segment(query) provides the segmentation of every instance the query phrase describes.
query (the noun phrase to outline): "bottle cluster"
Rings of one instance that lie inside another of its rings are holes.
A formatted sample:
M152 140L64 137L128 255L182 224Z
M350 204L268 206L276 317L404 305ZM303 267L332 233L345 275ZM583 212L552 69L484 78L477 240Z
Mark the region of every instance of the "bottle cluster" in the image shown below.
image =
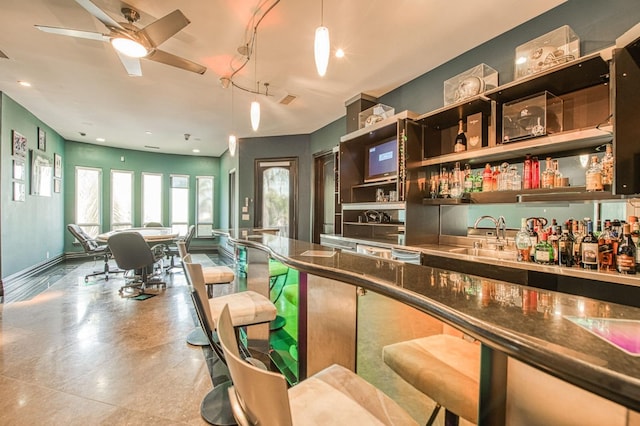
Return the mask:
M595 229L593 221L588 217L582 220L568 219L563 226L559 226L554 218L549 227L545 218L522 218L520 231L516 234L515 241L519 261L537 263L604 271L616 271L622 274L635 274L639 263L640 247L638 247L640 234L640 224L637 217L632 216L626 221L615 219L597 223Z

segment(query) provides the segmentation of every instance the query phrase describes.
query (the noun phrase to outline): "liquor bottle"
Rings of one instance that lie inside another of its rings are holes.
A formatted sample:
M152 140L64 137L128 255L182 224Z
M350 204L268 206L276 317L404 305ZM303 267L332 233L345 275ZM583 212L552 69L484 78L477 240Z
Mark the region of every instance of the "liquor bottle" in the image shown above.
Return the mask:
M561 234L560 227L556 223L556 219L552 219L554 224L550 228L550 232L548 232L548 243L552 246L553 250L553 263L558 264L559 239Z
M551 157L547 157L545 161L545 169L542 174L541 185L542 189L548 189L553 188L553 184L555 179L555 171L553 170L552 161Z
M540 188L540 170L538 158L539 157L535 156L533 158L532 156L531 171L531 189L536 189Z
M483 177L479 171L473 175L473 192L481 192L483 188Z
M532 219L527 223L530 242L530 261L535 261L535 248L538 242L539 238L537 231L536 233L536 228L537 224L536 223L537 219Z
M636 274L636 263L637 249L631 238L630 224L626 223L623 226L623 235L617 250L616 262L617 272L624 274Z
M586 230L581 242L581 267L585 269L597 269L598 265L598 241L593 232L593 222L590 220L586 220Z
M573 223L573 229L572 234L573 232L574 246L574 265L581 265L581 243L584 235L583 228L583 222L579 220L575 220Z
M564 225L562 230L562 234L558 241L558 262L559 266L566 266L570 267L573 266L574 253L573 252L573 239L569 231L568 225Z
M473 190L473 176L470 165L469 164L465 164L465 166L463 174L464 174L463 191L466 193L471 193Z
M492 191L498 191L499 189L498 185L501 178L501 174L500 170L498 166L494 166L493 168L492 175Z
M602 171L596 155L591 156L591 162L589 167L586 172L586 191L603 191L602 178Z
M487 163L483 172L482 177L482 192L491 192L493 188L493 174L490 163Z
M439 197L444 198L448 198L450 194L449 185L449 174L446 167L442 167L442 170L439 179Z
M531 189L532 187L531 176L532 168L532 164L531 155L527 153L523 164L523 177L522 175L523 183L523 189Z
M640 234L640 224L638 221L638 217L636 216L629 216L627 221L631 224L630 225L631 236L635 244L638 244L638 242Z
M463 190L461 178L461 174L460 163L456 162L453 170L451 174L450 188L450 192L451 198L461 198Z
M552 167L554 171L554 178L553 187L556 188L561 187L563 186L562 181L563 174L559 171L559 164L558 160L553 160L552 165Z
M607 143L605 154L603 158L601 163L602 169L602 182L604 190L611 190L611 186L613 182L614 162L614 157L612 151L612 145Z
M536 244L535 249L535 262L541 264L553 264L554 253L553 248L548 241L548 237L546 231L541 233L540 241Z
M525 262L531 262L531 240L527 225L527 220L524 218L522 218L520 231L517 232L515 236L515 243L518 253L518 261Z
M615 265L614 261L613 242L614 238L611 231L611 221L606 219L604 228L598 237L598 257L599 269L604 271L613 270Z
M464 135L463 126L463 120L459 120L459 124L458 133L455 140L454 145L454 152L457 152L455 153L466 151L467 145L467 139L465 133Z

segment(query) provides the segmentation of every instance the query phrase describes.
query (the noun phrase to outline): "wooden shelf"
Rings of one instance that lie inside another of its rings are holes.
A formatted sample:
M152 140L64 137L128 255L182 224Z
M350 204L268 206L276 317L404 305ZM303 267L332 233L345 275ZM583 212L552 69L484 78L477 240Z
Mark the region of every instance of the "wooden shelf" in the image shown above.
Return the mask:
M406 204L403 202L363 202L359 203L342 203L342 211L349 210L402 210L406 208Z

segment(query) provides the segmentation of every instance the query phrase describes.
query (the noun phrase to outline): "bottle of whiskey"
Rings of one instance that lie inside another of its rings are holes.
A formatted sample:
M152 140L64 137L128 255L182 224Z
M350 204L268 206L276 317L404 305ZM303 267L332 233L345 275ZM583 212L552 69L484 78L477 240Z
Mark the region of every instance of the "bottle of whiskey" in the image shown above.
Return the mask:
M574 256L573 249L573 239L569 231L568 225L564 225L562 230L562 234L558 241L558 262L559 266L566 266L570 267L573 266L573 260Z
M589 167L586 172L586 191L603 191L602 176L602 170L599 163L598 158L595 154L591 158L591 162Z
M601 163L602 169L602 183L605 190L611 190L611 186L613 182L614 162L614 157L612 151L612 145L607 143L605 154L603 158Z
M598 241L593 232L593 222L590 220L586 220L586 230L581 242L581 267L585 269L590 269L595 270L598 266Z
M611 221L607 219L605 222L604 228L598 237L598 255L599 269L605 271L613 270L615 266L614 257L614 248L613 243L614 238L611 229Z
M450 192L451 198L459 198L462 196L463 188L463 183L461 180L461 174L460 163L456 162L453 170L451 174L450 187Z
M630 224L626 223L623 226L623 236L618 246L616 260L617 272L624 274L636 274L636 257L637 249L631 237Z
M541 185L542 189L548 189L553 188L554 183L555 179L555 172L552 165L552 157L547 157L545 161L545 169L542 174Z
M535 248L535 262L541 264L552 264L554 260L554 253L552 245L547 241L548 237L546 232L542 232L540 239L538 243Z
M458 133L455 140L454 145L454 152L456 153L466 151L467 145L467 139L465 133L464 135L463 126L463 120L459 120L459 124Z
M515 243L518 253L518 261L525 262L531 261L531 240L528 229L527 224L527 220L524 218L522 218L520 231L516 233L515 239Z
M487 163L483 172L482 177L482 192L491 192L493 189L493 174L490 163Z
M574 242L573 246L574 248L574 265L581 265L581 244L584 234L583 230L584 226L583 222L579 220L575 220L573 223L573 231L572 231Z

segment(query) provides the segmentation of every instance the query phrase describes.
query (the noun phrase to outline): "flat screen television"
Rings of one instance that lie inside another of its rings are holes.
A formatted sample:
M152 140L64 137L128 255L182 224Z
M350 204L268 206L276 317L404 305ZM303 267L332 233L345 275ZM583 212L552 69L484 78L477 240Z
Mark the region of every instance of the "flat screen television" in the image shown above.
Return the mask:
M383 140L367 146L365 156L365 175L364 182L373 182L391 180L397 177L398 159L398 147L397 140L394 136L394 138Z

